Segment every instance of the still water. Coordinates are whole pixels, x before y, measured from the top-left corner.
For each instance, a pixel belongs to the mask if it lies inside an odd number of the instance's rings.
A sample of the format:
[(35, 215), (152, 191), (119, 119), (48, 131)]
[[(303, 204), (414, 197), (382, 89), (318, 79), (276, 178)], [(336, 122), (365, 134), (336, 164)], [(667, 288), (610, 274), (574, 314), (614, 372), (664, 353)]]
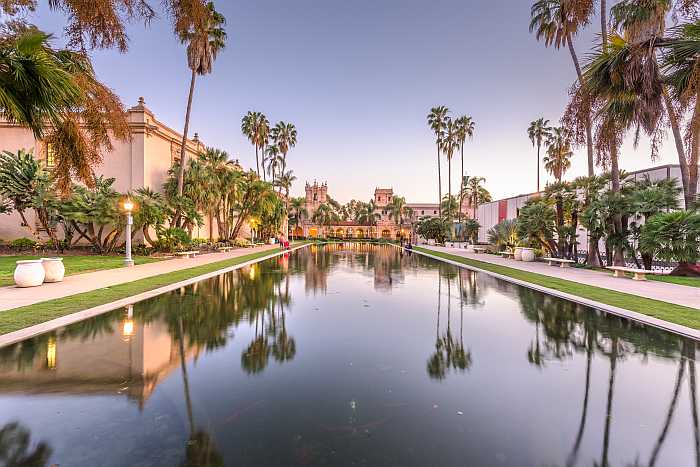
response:
[(17, 466), (544, 466), (698, 466), (698, 421), (695, 342), (417, 255), (404, 255), (390, 246), (338, 245), (308, 248), (190, 286), (0, 350), (0, 465)]

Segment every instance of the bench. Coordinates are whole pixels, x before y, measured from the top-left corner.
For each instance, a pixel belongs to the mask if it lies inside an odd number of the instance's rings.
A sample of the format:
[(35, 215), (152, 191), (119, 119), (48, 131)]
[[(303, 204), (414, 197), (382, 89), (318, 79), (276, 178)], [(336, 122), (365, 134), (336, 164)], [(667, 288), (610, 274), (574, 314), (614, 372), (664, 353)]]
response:
[(564, 259), (558, 258), (553, 258), (549, 257), (551, 258), (543, 258), (544, 261), (547, 261), (550, 266), (556, 265), (557, 264), (562, 268), (566, 268), (570, 266), (571, 264), (575, 264), (575, 261), (571, 260)]
[(227, 252), (233, 249), (234, 249), (234, 247), (228, 246), (223, 246), (218, 248), (218, 251), (225, 252)]
[(508, 259), (514, 259), (514, 253), (510, 251), (505, 251), (500, 253), (499, 253), (503, 258)]
[(487, 251), (488, 249), (484, 247), (479, 247), (473, 246), (472, 249), (476, 254), (482, 253)]
[(633, 280), (640, 281), (646, 281), (646, 274), (654, 274), (652, 275), (662, 274), (662, 272), (642, 269), (625, 267), (621, 266), (610, 266), (605, 269), (613, 270), (613, 276), (617, 278), (625, 277), (625, 273), (633, 273)]
[(184, 252), (176, 252), (175, 255), (179, 257), (192, 258), (196, 257), (197, 254), (199, 254), (199, 251), (186, 251)]

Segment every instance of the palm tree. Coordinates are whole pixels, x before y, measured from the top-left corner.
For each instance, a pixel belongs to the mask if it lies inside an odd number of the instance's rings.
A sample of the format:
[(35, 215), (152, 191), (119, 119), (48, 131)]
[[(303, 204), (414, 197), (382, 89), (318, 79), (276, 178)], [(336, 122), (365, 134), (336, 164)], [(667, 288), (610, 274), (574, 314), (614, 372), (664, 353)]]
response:
[(406, 201), (404, 197), (394, 196), (388, 206), (390, 212), (390, 216), (396, 223), (400, 228), (404, 223), (404, 219), (411, 217), (413, 213), (412, 209), (406, 205)]
[(530, 123), (528, 130), (528, 135), (534, 147), (537, 146), (537, 192), (540, 193), (540, 162), (541, 158), (540, 154), (541, 146), (549, 140), (551, 133), (551, 127), (549, 127), (549, 120), (545, 120), (544, 118), (540, 118)]
[(470, 176), (465, 176), (464, 180), (465, 196), (471, 201), (473, 213), (473, 218), (476, 219), (477, 210), (479, 205), (483, 203), (490, 202), (492, 198), (490, 193), (488, 191), (482, 184), (486, 181), (484, 177)]
[(312, 217), (312, 221), (319, 225), (326, 227), (326, 236), (328, 233), (328, 229), (333, 222), (337, 221), (338, 217), (337, 213), (334, 211), (330, 205), (326, 203), (322, 203), (316, 210)]
[(545, 169), (556, 178), (557, 183), (561, 183), (562, 178), (565, 173), (571, 166), (571, 157), (574, 155), (571, 149), (569, 136), (567, 130), (562, 127), (552, 128), (553, 131), (547, 142), (548, 146), (547, 155), (543, 160)]
[[(451, 181), (451, 160), (454, 154), (454, 151), (458, 149), (460, 145), (459, 125), (449, 117), (446, 120), (445, 136), (443, 140), (443, 145), (442, 149), (448, 160), (448, 198), (452, 200)], [(450, 219), (452, 215), (452, 211), (449, 211), (447, 215)]]
[[(429, 127), (434, 133), (436, 137), (437, 155), (438, 179), (438, 183), (439, 195), (438, 197), (439, 205), (442, 199), (441, 182), (441, 163), (440, 159), (441, 149), (445, 133), (447, 115), (450, 111), (444, 106), (439, 106), (431, 109), (427, 119)], [(439, 207), (439, 215), (442, 216), (441, 207)]]
[(288, 209), (289, 214), (291, 223), (294, 228), (291, 232), (294, 232), (304, 218), (308, 216), (308, 212), (305, 207), (306, 201), (304, 197), (296, 197), (291, 199)]
[(284, 189), (285, 198), (289, 198), (289, 192), (293, 183), (298, 178), (294, 174), (292, 170), (288, 170), (281, 173), (279, 177), (276, 181), (276, 183), (280, 190), (280, 194)]
[(287, 123), (283, 121), (279, 121), (271, 131), (271, 138), (273, 142), (278, 148), (281, 154), (286, 164), (286, 157), (289, 150), (295, 146), (297, 142), (297, 130), (293, 123)]
[(180, 159), (180, 168), (178, 176), (178, 194), (182, 197), (184, 186), (184, 176), (186, 165), (186, 148), (194, 89), (197, 75), (203, 76), (212, 72), (213, 64), (219, 53), (225, 47), (226, 33), (223, 27), (226, 21), (224, 16), (215, 10), (213, 2), (207, 2), (208, 14), (200, 21), (178, 35), (182, 44), (187, 44), (187, 52), (188, 66), (191, 71), (191, 76), (185, 122), (181, 144)]
[[(581, 16), (571, 13), (581, 13), (577, 8), (576, 1), (570, 0), (536, 0), (531, 9), (530, 33), (535, 31), (537, 40), (543, 39), (546, 47), (552, 45), (557, 49), (567, 45), (577, 74), (579, 83), (583, 83), (583, 75), (579, 60), (573, 45), (573, 36), (577, 33), (579, 26), (587, 22), (581, 20)], [(589, 176), (594, 175), (593, 140), (590, 116), (590, 109), (583, 109), (586, 138)], [(566, 11), (570, 7), (573, 11)]]
[(460, 116), (456, 121), (458, 129), (457, 132), (461, 154), (460, 155), (461, 162), (460, 181), (460, 195), (458, 216), (461, 222), (463, 210), (463, 201), (464, 197), (462, 195), (464, 187), (462, 183), (464, 175), (464, 147), (467, 139), (472, 139), (475, 129), (475, 124), (471, 117), (467, 116)]
[(272, 179), (272, 183), (274, 184), (278, 173), (286, 167), (286, 162), (277, 145), (274, 144), (267, 147), (265, 155), (263, 159), (263, 167), (267, 164), (268, 173), (269, 173)]
[[(256, 173), (260, 176), (260, 169), (259, 150), (267, 143), (269, 136), (269, 122), (264, 114), (256, 111), (250, 111), (242, 118), (241, 130), (244, 136), (246, 136), (250, 142), (255, 147), (256, 163)], [(265, 176), (265, 172), (264, 168), (265, 164), (264, 158), (266, 153), (263, 153), (263, 164), (262, 168), (263, 180)], [(267, 148), (268, 152), (271, 148)]]

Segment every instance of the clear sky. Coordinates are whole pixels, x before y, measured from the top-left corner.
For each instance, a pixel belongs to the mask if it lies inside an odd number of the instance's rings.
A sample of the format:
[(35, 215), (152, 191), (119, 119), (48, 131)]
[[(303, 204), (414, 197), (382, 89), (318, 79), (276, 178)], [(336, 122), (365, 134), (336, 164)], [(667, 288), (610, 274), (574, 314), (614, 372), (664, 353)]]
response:
[[(410, 202), (432, 202), (437, 200), (437, 175), (434, 139), (426, 124), (426, 116), (431, 106), (446, 105), (455, 115), (470, 114), (476, 122), (475, 138), (465, 147), (465, 172), (486, 177), (488, 190), (497, 198), (535, 191), (535, 155), (526, 133), (529, 122), (541, 116), (558, 122), (568, 97), (567, 92), (575, 77), (568, 50), (545, 49), (528, 31), (530, 2), (526, 0), (324, 0), (218, 0), (217, 7), (227, 17), (228, 45), (215, 64), (214, 73), (197, 82), (191, 126), (208, 145), (220, 147), (249, 167), (254, 165), (254, 149), (240, 133), (240, 119), (249, 109), (264, 112), (271, 121), (286, 120), (298, 126), (299, 144), (288, 154), (288, 163), (298, 179), (291, 193), (301, 195), (305, 181), (328, 181), (330, 195), (344, 203), (352, 198), (369, 200), (376, 186), (391, 187)], [(182, 129), (189, 79), (184, 48), (171, 33), (168, 21), (161, 18), (146, 28), (140, 23), (130, 26), (130, 52), (100, 51), (92, 53), (99, 77), (117, 91), (127, 106), (134, 105), (140, 95), (163, 122), (177, 129)], [(622, 153), (621, 167), (630, 170), (652, 166), (646, 141), (636, 150), (628, 143)], [(60, 34), (65, 20), (43, 5), (31, 19), (49, 32)], [(576, 39), (577, 50), (582, 59), (590, 53), (599, 25), (595, 21), (588, 32)], [(585, 147), (577, 150), (569, 176), (585, 175)], [(656, 164), (677, 163), (672, 143), (667, 141)], [(453, 173), (453, 190), (458, 186), (459, 170), (456, 158)], [(445, 175), (443, 193), (448, 189)]]

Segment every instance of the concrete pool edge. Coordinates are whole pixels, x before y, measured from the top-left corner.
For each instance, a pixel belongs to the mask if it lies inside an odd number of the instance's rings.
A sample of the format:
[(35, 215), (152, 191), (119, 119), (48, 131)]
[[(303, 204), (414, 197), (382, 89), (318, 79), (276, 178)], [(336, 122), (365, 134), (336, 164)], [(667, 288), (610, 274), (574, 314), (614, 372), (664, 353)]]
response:
[(79, 322), (114, 310), (123, 307), (202, 281), (260, 262), (307, 247), (312, 243), (305, 243), (301, 245), (294, 246), (288, 250), (279, 250), (273, 253), (220, 269), (134, 295), (63, 316), (15, 331), (0, 336), (0, 348)]
[[(631, 320), (642, 324), (651, 326), (689, 338), (700, 341), (700, 331), (689, 327), (673, 323), (633, 311), (599, 302), (575, 295), (553, 289), (498, 273), (493, 272), (470, 265), (413, 249), (412, 252), (418, 254), (462, 268), (486, 274), (493, 277), (518, 285), (579, 304), (600, 310), (604, 312)], [(402, 247), (395, 245), (398, 249)]]

